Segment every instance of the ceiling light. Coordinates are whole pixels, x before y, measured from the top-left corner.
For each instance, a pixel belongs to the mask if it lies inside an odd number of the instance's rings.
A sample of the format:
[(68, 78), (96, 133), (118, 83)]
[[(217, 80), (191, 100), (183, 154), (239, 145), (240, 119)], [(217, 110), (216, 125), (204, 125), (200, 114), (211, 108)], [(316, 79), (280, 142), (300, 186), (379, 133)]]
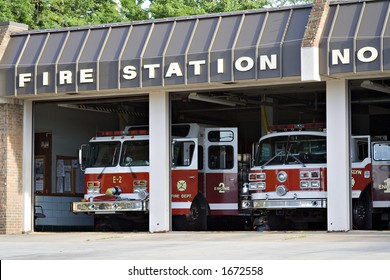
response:
[(200, 94), (196, 93), (190, 93), (188, 97), (189, 99), (194, 100), (202, 101), (212, 103), (229, 106), (244, 105), (246, 104), (244, 102), (229, 100), (216, 98), (205, 95)]
[(58, 104), (58, 107), (60, 107), (72, 109), (77, 109), (81, 110), (97, 112), (106, 113), (111, 113), (111, 111), (107, 110), (103, 109), (105, 108), (99, 107), (100, 108), (88, 106), (83, 105), (69, 104)]
[(368, 89), (377, 91), (386, 93), (390, 93), (390, 87), (388, 86), (376, 83), (373, 82), (368, 80), (366, 80), (361, 83), (361, 87)]

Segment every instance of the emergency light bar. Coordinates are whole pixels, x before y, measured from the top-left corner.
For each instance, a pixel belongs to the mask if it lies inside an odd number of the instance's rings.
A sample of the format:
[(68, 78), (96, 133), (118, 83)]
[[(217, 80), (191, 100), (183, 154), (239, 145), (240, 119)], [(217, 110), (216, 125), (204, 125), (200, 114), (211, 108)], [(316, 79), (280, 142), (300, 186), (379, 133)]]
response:
[(270, 131), (293, 131), (312, 130), (323, 130), (326, 126), (326, 124), (324, 123), (308, 123), (304, 124), (292, 124), (274, 125), (270, 125), (269, 128)]
[(117, 136), (136, 135), (147, 135), (149, 134), (149, 130), (141, 129), (137, 130), (131, 130), (125, 131), (127, 130), (121, 131), (102, 131), (96, 132), (96, 136), (98, 137), (111, 136)]

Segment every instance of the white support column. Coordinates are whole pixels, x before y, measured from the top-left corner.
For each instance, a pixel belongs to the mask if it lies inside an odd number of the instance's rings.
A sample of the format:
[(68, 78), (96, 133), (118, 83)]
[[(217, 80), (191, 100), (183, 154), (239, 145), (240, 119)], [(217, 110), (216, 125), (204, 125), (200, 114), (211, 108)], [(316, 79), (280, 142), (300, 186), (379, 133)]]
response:
[(170, 204), (171, 200), (170, 175), (170, 113), (169, 92), (159, 91), (157, 92), (151, 92), (149, 95), (149, 115), (150, 151), (150, 203), (149, 207), (150, 211), (149, 216), (149, 232), (166, 232), (171, 230), (171, 208)]
[(327, 196), (327, 209), (328, 219), (327, 223), (328, 231), (347, 231), (351, 229), (351, 192), (350, 181), (351, 177), (350, 164), (350, 153), (349, 144), (350, 136), (349, 99), (349, 92), (347, 80), (332, 80), (327, 82), (326, 87), (326, 111), (327, 121), (326, 125), (327, 133), (327, 185), (328, 189)]
[(32, 173), (33, 165), (33, 143), (32, 139), (34, 139), (33, 126), (33, 118), (32, 101), (24, 100), (23, 117), (23, 155), (22, 180), (23, 188), (22, 186), (23, 194), (23, 231), (28, 232), (33, 230), (33, 219), (34, 213), (33, 206), (34, 204), (33, 199), (33, 171)]

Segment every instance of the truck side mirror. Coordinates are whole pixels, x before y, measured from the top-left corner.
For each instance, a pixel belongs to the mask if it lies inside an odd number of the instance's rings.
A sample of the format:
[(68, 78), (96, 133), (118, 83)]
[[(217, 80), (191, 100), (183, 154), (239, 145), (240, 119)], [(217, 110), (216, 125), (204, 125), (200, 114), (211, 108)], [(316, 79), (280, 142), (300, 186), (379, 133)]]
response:
[(80, 169), (83, 171), (85, 171), (86, 164), (85, 162), (86, 158), (86, 154), (88, 146), (87, 144), (83, 144), (80, 148), (78, 152), (78, 158)]
[(255, 155), (256, 155), (259, 148), (259, 142), (254, 142), (252, 145), (251, 161), (251, 167), (253, 167), (255, 162)]

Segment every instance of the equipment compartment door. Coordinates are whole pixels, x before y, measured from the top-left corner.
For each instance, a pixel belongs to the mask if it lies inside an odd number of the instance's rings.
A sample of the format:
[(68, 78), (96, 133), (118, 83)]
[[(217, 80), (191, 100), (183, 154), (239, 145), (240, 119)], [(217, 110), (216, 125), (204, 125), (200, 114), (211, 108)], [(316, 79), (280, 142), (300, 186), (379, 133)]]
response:
[(376, 207), (390, 207), (390, 142), (380, 142), (376, 143), (373, 143), (372, 152), (373, 150), (372, 166), (372, 170), (373, 186), (372, 190), (373, 206)]
[(172, 146), (172, 214), (176, 215), (189, 214), (191, 203), (198, 192), (198, 154), (197, 139), (190, 139), (174, 139)]
[(205, 194), (210, 206), (211, 214), (216, 215), (235, 215), (238, 211), (238, 172), (237, 151), (238, 147), (237, 140), (237, 128), (207, 128), (205, 131), (205, 142), (206, 166), (205, 170), (206, 178), (206, 190)]

